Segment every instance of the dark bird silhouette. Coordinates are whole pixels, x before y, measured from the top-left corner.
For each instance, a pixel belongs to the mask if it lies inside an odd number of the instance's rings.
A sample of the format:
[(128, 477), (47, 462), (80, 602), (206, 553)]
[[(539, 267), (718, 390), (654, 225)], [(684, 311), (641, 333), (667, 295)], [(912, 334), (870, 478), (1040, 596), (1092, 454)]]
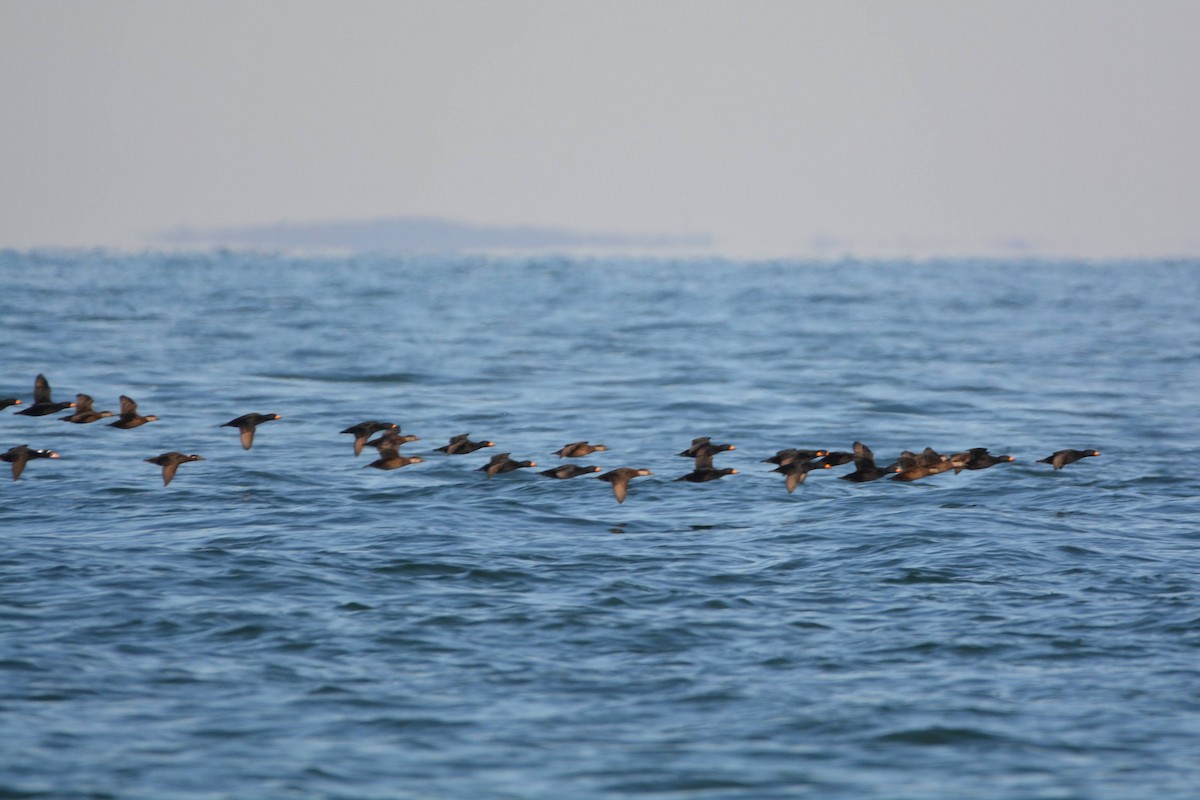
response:
[(479, 471), (485, 471), (489, 480), (493, 477), (498, 474), (509, 472), (521, 468), (533, 467), (537, 466), (536, 462), (527, 460), (512, 460), (509, 453), (500, 453), (491, 457), (490, 461), (485, 465), (478, 468)]
[(23, 404), (21, 400), (17, 398), (4, 398), (0, 400), (0, 411), (11, 406), (19, 405)]
[(685, 450), (675, 455), (683, 457), (690, 457), (695, 459), (708, 458), (711, 462), (712, 457), (721, 452), (736, 450), (735, 446), (731, 444), (712, 444), (710, 437), (700, 437), (692, 440), (692, 444)]
[(712, 444), (709, 437), (700, 437), (692, 440), (691, 447), (675, 455), (682, 457), (690, 457), (694, 459), (694, 470), (712, 469), (713, 464), (713, 457), (722, 452), (736, 450), (735, 446), (731, 444)]
[(964, 469), (971, 470), (977, 470), (989, 468), (997, 464), (1016, 461), (1012, 455), (991, 455), (986, 448), (973, 448), (953, 455), (951, 459), (956, 465), (955, 469), (956, 473)]
[(389, 430), (398, 431), (399, 427), (397, 424), (375, 420), (368, 420), (349, 427), (339, 433), (354, 435), (354, 451), (356, 456), (360, 455), (364, 446), (369, 438), (376, 433)]
[(898, 469), (897, 474), (893, 475), (892, 480), (904, 482), (909, 482), (954, 469), (958, 462), (928, 447), (920, 454), (915, 454), (909, 451), (903, 451), (897, 463)]
[(131, 429), (159, 419), (157, 416), (151, 415), (142, 416), (138, 414), (138, 408), (137, 403), (125, 395), (120, 395), (120, 415), (117, 421), (109, 423), (110, 426), (125, 429)]
[(853, 446), (855, 471), (838, 477), (842, 479), (853, 482), (867, 482), (872, 481), (891, 473), (896, 473), (901, 469), (896, 463), (885, 468), (878, 467), (875, 461), (873, 452), (864, 444), (856, 441)]
[(196, 454), (186, 454), (176, 451), (170, 451), (151, 458), (144, 459), (146, 461), (161, 466), (164, 486), (168, 485), (173, 479), (180, 464), (204, 459), (204, 457)]
[(611, 484), (613, 493), (618, 503), (623, 503), (627, 495), (629, 481), (634, 477), (654, 475), (650, 470), (621, 467), (598, 476), (598, 480), (606, 481)]
[(112, 411), (95, 411), (93, 398), (86, 394), (77, 394), (74, 407), (76, 413), (58, 419), (79, 424), (85, 424), (94, 422), (100, 419), (113, 416)]
[(829, 469), (833, 466), (818, 459), (807, 461), (791, 461), (777, 467), (771, 471), (781, 473), (786, 476), (786, 485), (788, 493), (793, 493), (796, 488), (805, 481), (810, 471), (815, 470)]
[(596, 473), (601, 471), (600, 466), (584, 466), (572, 464), (565, 464), (552, 469), (541, 471), (539, 474), (549, 477), (559, 479), (568, 479), (591, 473)]
[(585, 441), (581, 441), (568, 444), (553, 453), (561, 458), (574, 458), (583, 457), (595, 452), (608, 450), (607, 446), (602, 444), (592, 445)]
[(12, 467), (12, 480), (17, 480), (25, 469), (26, 463), (30, 460), (41, 458), (60, 458), (59, 454), (50, 450), (37, 450), (31, 449), (26, 445), (21, 445), (12, 448), (0, 456), (0, 460), (11, 463)]
[(34, 403), (27, 408), (20, 410), (17, 414), (29, 416), (43, 416), (58, 412), (68, 408), (74, 407), (74, 403), (68, 402), (52, 402), (51, 388), (44, 375), (38, 374), (35, 379), (33, 395)]
[(238, 427), (240, 434), (240, 439), (242, 447), (247, 450), (251, 449), (253, 442), (256, 428), (259, 424), (269, 421), (281, 419), (279, 414), (267, 414), (251, 413), (236, 418), (222, 425), (221, 427)]
[(493, 441), (471, 441), (469, 438), (469, 433), (457, 435), (452, 437), (447, 445), (434, 449), (438, 452), (443, 452), (447, 454), (465, 454), (470, 453), (482, 448), (495, 446)]
[(380, 457), (366, 465), (366, 467), (382, 470), (389, 470), (401, 468), (412, 464), (423, 463), (424, 459), (419, 456), (401, 456), (396, 449), (386, 448), (381, 448), (379, 452)]
[(1069, 464), (1076, 462), (1083, 458), (1099, 456), (1101, 452), (1094, 450), (1081, 450), (1067, 449), (1057, 451), (1050, 456), (1039, 460), (1038, 463), (1048, 463), (1052, 464), (1054, 469), (1058, 470)]
[(719, 479), (727, 475), (737, 474), (738, 470), (731, 468), (723, 468), (701, 467), (695, 469), (691, 472), (675, 479), (677, 481), (684, 481), (696, 483), (710, 481)]
[(405, 444), (415, 441), (419, 441), (420, 437), (410, 434), (402, 434), (398, 430), (390, 430), (372, 440), (366, 442), (365, 446), (377, 448), (381, 453), (385, 450), (396, 450)]
[(693, 439), (689, 448), (677, 454), (677, 456), (694, 458), (700, 447), (711, 443), (711, 437), (698, 437)]
[(821, 458), (822, 463), (832, 466), (838, 466), (849, 463), (855, 459), (854, 453), (841, 451), (834, 451), (828, 453)]
[(819, 450), (799, 449), (789, 448), (787, 449), (779, 450), (774, 456), (764, 459), (762, 463), (770, 463), (782, 466), (797, 461), (806, 461), (829, 455), (829, 451), (823, 449)]

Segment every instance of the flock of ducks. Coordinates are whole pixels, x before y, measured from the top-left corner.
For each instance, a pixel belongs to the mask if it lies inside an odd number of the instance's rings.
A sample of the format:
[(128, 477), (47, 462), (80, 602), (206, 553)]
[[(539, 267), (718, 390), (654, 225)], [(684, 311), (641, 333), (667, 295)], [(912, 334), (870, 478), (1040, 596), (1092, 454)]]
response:
[[(1016, 460), (1010, 455), (994, 455), (981, 446), (947, 456), (927, 447), (920, 453), (905, 451), (893, 463), (880, 467), (872, 451), (861, 442), (854, 442), (852, 452), (787, 448), (762, 461), (776, 465), (772, 471), (783, 474), (787, 491), (791, 494), (813, 472), (853, 463), (855, 469), (838, 477), (858, 484), (889, 476), (896, 481), (912, 481), (950, 471), (977, 470)], [(83, 425), (116, 416), (111, 426), (128, 430), (158, 420), (154, 415), (140, 415), (135, 401), (122, 394), (119, 414), (95, 410), (93, 397), (78, 393), (74, 402), (54, 402), (47, 380), (41, 373), (35, 379), (32, 404), (15, 413), (28, 416), (45, 416), (69, 409), (74, 412), (57, 419)], [(365, 466), (385, 471), (424, 462), (423, 457), (401, 455), (401, 447), (421, 437), (401, 433), (397, 423), (369, 419), (340, 431), (354, 436), (353, 452), (358, 457), (366, 447), (374, 447), (380, 456)], [(714, 444), (709, 437), (699, 437), (676, 456), (693, 459), (693, 470), (674, 480), (701, 483), (738, 473), (738, 469), (714, 467), (714, 456), (737, 449), (733, 444)], [(60, 457), (56, 452), (19, 445), (0, 455), (0, 460), (11, 463), (13, 480), (18, 480), (30, 460)], [(609, 483), (617, 503), (624, 503), (631, 479), (654, 474), (649, 469), (622, 467), (595, 476)], [(220, 426), (238, 428), (242, 448), (250, 450), (258, 425), (281, 418), (279, 414), (250, 413), (238, 417)], [(161, 467), (164, 486), (171, 482), (181, 464), (205, 459), (201, 455), (170, 451), (144, 460)], [(490, 479), (499, 474), (537, 466), (535, 461), (512, 459), (509, 453), (498, 453), (479, 469)], [(450, 455), (463, 455), (494, 446), (493, 441), (472, 441), (469, 434), (459, 434), (434, 451)], [(561, 459), (579, 459), (609, 449), (604, 445), (582, 441), (569, 443), (553, 453)], [(1066, 449), (1039, 460), (1058, 470), (1085, 457), (1100, 456), (1099, 451)], [(539, 472), (552, 479), (568, 479), (601, 472), (601, 467), (565, 464)], [(0, 409), (23, 405), (19, 398), (0, 399)]]

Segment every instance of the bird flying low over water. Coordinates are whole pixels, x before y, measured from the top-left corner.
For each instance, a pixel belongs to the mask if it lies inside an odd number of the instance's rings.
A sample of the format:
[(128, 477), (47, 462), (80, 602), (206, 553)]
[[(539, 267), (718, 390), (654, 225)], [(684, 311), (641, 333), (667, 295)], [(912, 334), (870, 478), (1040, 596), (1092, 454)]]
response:
[(687, 474), (675, 479), (677, 481), (684, 481), (697, 483), (702, 482), (706, 482), (719, 479), (725, 476), (738, 473), (738, 469), (728, 468), (724, 468), (700, 467)]
[(855, 471), (838, 477), (844, 480), (861, 483), (873, 481), (887, 474), (899, 472), (900, 468), (897, 463), (884, 468), (877, 467), (873, 452), (864, 444), (856, 441), (853, 445)]
[(85, 424), (94, 422), (100, 419), (113, 416), (112, 411), (94, 411), (94, 399), (89, 394), (76, 394), (76, 400), (74, 406), (75, 410), (73, 414), (58, 418), (61, 420), (79, 424)]
[(592, 445), (585, 441), (581, 441), (568, 444), (553, 453), (561, 458), (572, 458), (583, 457), (595, 452), (608, 450), (607, 446), (602, 444)]
[(237, 427), (240, 432), (240, 439), (242, 447), (247, 450), (251, 449), (253, 442), (257, 425), (269, 421), (281, 419), (279, 414), (267, 414), (251, 413), (236, 418), (222, 425), (221, 427)]
[(386, 450), (396, 450), (405, 444), (415, 441), (419, 441), (420, 437), (410, 434), (401, 434), (398, 429), (387, 431), (380, 436), (366, 442), (365, 446), (370, 447), (374, 447), (382, 453)]
[(770, 463), (782, 466), (797, 461), (807, 461), (812, 459), (829, 455), (829, 451), (821, 449), (816, 450), (787, 448), (789, 449), (778, 450), (775, 455), (767, 459), (763, 459), (762, 463)]
[(634, 477), (654, 475), (649, 469), (621, 467), (598, 476), (598, 480), (609, 482), (612, 486), (612, 491), (618, 503), (623, 503), (627, 495), (629, 481)]
[(59, 454), (50, 450), (32, 449), (25, 445), (20, 445), (10, 449), (0, 456), (0, 460), (11, 463), (12, 467), (12, 480), (17, 480), (21, 475), (28, 461), (40, 458), (60, 458)]
[(972, 448), (952, 456), (951, 460), (956, 463), (955, 472), (957, 473), (964, 469), (969, 470), (977, 470), (989, 468), (997, 464), (1016, 461), (1012, 455), (991, 455), (986, 448), (980, 448)]
[(493, 441), (473, 441), (469, 440), (469, 432), (451, 437), (447, 445), (435, 449), (435, 451), (450, 454), (463, 454), (470, 453), (482, 448), (495, 446)]
[(170, 451), (151, 458), (144, 459), (146, 461), (161, 466), (164, 487), (172, 481), (180, 464), (195, 461), (204, 460), (203, 456), (195, 454), (186, 454), (176, 451)]
[(511, 459), (509, 453), (500, 453), (491, 457), (489, 463), (478, 468), (479, 471), (485, 471), (489, 480), (497, 474), (513, 471), (520, 468), (525, 468), (537, 466), (536, 462), (527, 460), (520, 461)]
[(368, 420), (349, 427), (339, 433), (354, 435), (354, 451), (356, 456), (361, 454), (363, 447), (371, 436), (382, 431), (399, 431), (399, 426), (395, 423), (373, 420)]
[[(890, 475), (893, 481), (910, 482), (949, 471), (980, 470), (1016, 460), (1012, 455), (992, 455), (986, 447), (973, 447), (947, 456), (927, 446), (922, 452), (903, 451), (895, 462), (883, 467), (876, 463), (874, 453), (863, 443), (855, 440), (852, 452), (799, 448), (784, 448), (762, 462), (777, 465), (772, 471), (784, 475), (787, 492), (792, 493), (813, 472), (853, 462), (853, 471), (838, 476), (847, 482), (866, 483)], [(366, 420), (339, 431), (354, 436), (354, 455), (360, 455), (364, 447), (376, 447), (379, 457), (365, 466), (381, 470), (392, 470), (426, 461), (420, 456), (401, 456), (401, 447), (422, 437), (400, 433), (400, 425), (391, 421)], [(57, 419), (85, 425), (113, 415), (110, 411), (96, 411), (93, 396), (78, 392), (73, 403), (53, 403), (51, 388), (44, 374), (35, 376), (33, 405), (16, 412), (28, 416), (41, 416), (70, 407), (76, 410)], [(703, 483), (740, 473), (738, 469), (714, 467), (714, 456), (737, 449), (732, 443), (714, 443), (709, 436), (692, 438), (690, 446), (675, 455), (694, 459), (694, 470), (673, 479), (680, 482)], [(623, 467), (603, 472), (601, 467), (559, 462), (559, 466), (541, 471), (539, 475), (561, 481), (588, 475), (609, 483), (617, 503), (625, 502), (632, 478), (655, 475), (648, 469)], [(259, 424), (281, 419), (280, 414), (244, 414), (220, 426), (238, 428), (242, 448), (251, 450)], [(12, 465), (13, 480), (18, 479), (31, 459), (61, 457), (51, 450), (34, 450), (22, 444), (0, 454), (0, 459)], [(136, 428), (160, 418), (139, 413), (137, 403), (127, 395), (120, 395), (120, 415), (108, 425), (122, 429)], [(201, 455), (170, 451), (144, 460), (162, 467), (164, 487), (173, 480), (180, 464), (204, 459)], [(534, 460), (514, 460), (509, 453), (499, 453), (477, 469), (490, 479), (502, 473), (538, 466)], [(454, 456), (496, 446), (494, 441), (471, 441), (469, 432), (453, 436), (435, 451)], [(553, 453), (561, 459), (577, 459), (610, 449), (606, 446), (584, 440), (567, 443)], [(1083, 458), (1100, 456), (1100, 451), (1065, 449), (1037, 461), (1051, 464), (1056, 471)], [(21, 405), (20, 398), (0, 399), (0, 409)]]
[(35, 379), (33, 395), (34, 403), (28, 407), (15, 413), (27, 416), (43, 416), (61, 411), (67, 408), (75, 407), (73, 402), (52, 402), (51, 388), (46, 378), (42, 374), (38, 374)]
[(1093, 450), (1081, 450), (1068, 449), (1057, 451), (1050, 456), (1039, 460), (1038, 463), (1051, 463), (1056, 471), (1067, 465), (1086, 457), (1095, 457), (1100, 455), (1099, 451)]
[(557, 479), (568, 479), (581, 476), (581, 475), (600, 472), (601, 468), (595, 465), (589, 466), (584, 466), (572, 464), (566, 464), (547, 470), (542, 471), (538, 474)]
[(159, 419), (156, 415), (149, 415), (143, 416), (138, 414), (138, 406), (136, 402), (127, 396), (121, 395), (119, 399), (121, 411), (118, 420), (108, 425), (122, 429), (131, 429)]
[(947, 471), (954, 467), (948, 457), (941, 454), (927, 446), (921, 454), (916, 454), (909, 451), (902, 452), (897, 464), (899, 468), (897, 474), (893, 475), (892, 480), (904, 482), (909, 482)]
[(732, 444), (715, 444), (711, 443), (710, 437), (700, 437), (693, 439), (689, 447), (676, 455), (680, 457), (690, 457), (694, 459), (694, 470), (712, 469), (713, 464), (713, 457), (722, 452), (731, 451), (737, 448)]
[(781, 473), (786, 476), (785, 484), (789, 494), (794, 492), (797, 487), (805, 481), (810, 471), (815, 470), (829, 469), (833, 466), (818, 459), (806, 461), (789, 461), (777, 467), (771, 471)]
[(398, 450), (394, 449), (381, 448), (379, 452), (380, 457), (371, 462), (364, 467), (369, 468), (373, 468), (381, 470), (392, 470), (418, 463), (423, 463), (424, 459), (419, 456), (403, 456), (399, 454)]
[(821, 459), (822, 463), (832, 466), (838, 466), (849, 463), (855, 459), (855, 455), (853, 453), (841, 451), (827, 452)]

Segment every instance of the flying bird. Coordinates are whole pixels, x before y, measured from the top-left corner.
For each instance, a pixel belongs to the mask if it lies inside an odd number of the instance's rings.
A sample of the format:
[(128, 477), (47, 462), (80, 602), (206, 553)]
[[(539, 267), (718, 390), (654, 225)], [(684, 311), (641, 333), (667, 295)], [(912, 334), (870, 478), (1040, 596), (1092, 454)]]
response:
[(791, 461), (777, 467), (771, 471), (781, 473), (786, 476), (785, 484), (789, 494), (793, 493), (796, 488), (806, 480), (809, 472), (815, 469), (830, 469), (832, 465), (817, 459), (806, 461)]
[(596, 477), (600, 480), (611, 483), (613, 493), (618, 503), (623, 503), (627, 495), (629, 481), (634, 477), (654, 475), (650, 470), (621, 467)]
[(368, 420), (349, 427), (339, 433), (354, 435), (354, 451), (356, 456), (360, 455), (364, 446), (373, 434), (383, 431), (399, 431), (399, 426), (394, 423), (375, 420)]
[(553, 453), (561, 458), (576, 458), (586, 456), (594, 452), (608, 450), (607, 446), (602, 444), (592, 445), (585, 441), (581, 441), (568, 444)]
[(419, 441), (420, 437), (410, 434), (400, 434), (398, 429), (388, 431), (376, 438), (366, 442), (365, 446), (369, 447), (373, 447), (380, 451), (389, 450), (397, 450), (405, 444), (415, 441)]
[(156, 415), (139, 416), (137, 403), (127, 396), (121, 395), (119, 399), (121, 412), (118, 420), (108, 425), (122, 429), (131, 429), (159, 419)]
[(77, 394), (74, 406), (75, 410), (73, 414), (58, 418), (61, 420), (79, 424), (85, 424), (94, 422), (100, 419), (113, 416), (112, 411), (94, 411), (94, 399), (88, 394)]
[(495, 446), (493, 441), (473, 441), (469, 440), (469, 433), (452, 436), (447, 445), (435, 449), (435, 451), (450, 454), (465, 454), (470, 453), (482, 448)]
[(699, 482), (706, 482), (719, 479), (727, 475), (733, 474), (737, 474), (738, 470), (731, 468), (723, 468), (719, 469), (710, 467), (700, 467), (687, 474), (675, 479), (676, 481)]
[(1100, 455), (1100, 452), (1095, 450), (1081, 450), (1068, 449), (1057, 451), (1050, 456), (1039, 460), (1038, 463), (1051, 463), (1055, 471), (1061, 469), (1066, 465), (1076, 462), (1085, 457), (1095, 457)]
[(538, 474), (557, 479), (568, 479), (580, 476), (586, 474), (600, 472), (601, 468), (595, 465), (589, 466), (584, 466), (572, 464), (566, 464), (554, 468), (542, 471)]
[(989, 468), (997, 464), (1016, 461), (1012, 455), (993, 455), (989, 453), (987, 448), (973, 448), (950, 457), (957, 465), (954, 471), (958, 472), (963, 469), (972, 470), (977, 470)]
[(170, 451), (151, 458), (144, 459), (146, 461), (161, 466), (164, 486), (168, 485), (174, 477), (179, 465), (193, 461), (204, 460), (203, 456), (195, 454), (186, 454), (176, 451)]
[(253, 442), (257, 425), (269, 421), (281, 419), (279, 414), (267, 414), (251, 413), (236, 418), (222, 425), (221, 427), (237, 427), (240, 432), (240, 439), (242, 447), (246, 450), (251, 449)]
[(856, 441), (853, 445), (855, 471), (839, 476), (841, 479), (853, 482), (871, 482), (888, 474), (899, 472), (900, 468), (898, 463), (881, 468), (876, 465), (873, 452), (864, 444)]
[(60, 458), (59, 454), (51, 450), (31, 449), (26, 445), (20, 445), (10, 449), (0, 456), (0, 460), (12, 463), (12, 480), (17, 480), (23, 472), (28, 461), (40, 458)]
[(419, 456), (401, 456), (397, 449), (392, 449), (380, 448), (380, 457), (364, 466), (367, 468), (373, 468), (381, 470), (391, 470), (401, 468), (412, 464), (423, 463), (424, 459)]
[(525, 468), (537, 466), (536, 462), (527, 460), (512, 460), (509, 453), (500, 453), (491, 457), (490, 461), (485, 465), (478, 468), (479, 471), (485, 471), (489, 480), (493, 477), (498, 474), (509, 472), (521, 468)]
[(33, 395), (34, 403), (27, 408), (20, 410), (17, 414), (29, 416), (43, 416), (58, 412), (75, 405), (70, 402), (52, 402), (51, 388), (46, 378), (42, 374), (38, 374), (35, 379)]

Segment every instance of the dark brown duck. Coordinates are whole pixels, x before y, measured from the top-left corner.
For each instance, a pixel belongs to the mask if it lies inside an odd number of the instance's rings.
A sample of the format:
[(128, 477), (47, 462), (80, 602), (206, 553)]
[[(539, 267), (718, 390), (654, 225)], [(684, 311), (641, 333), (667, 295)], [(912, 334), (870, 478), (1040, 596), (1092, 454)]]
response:
[(578, 477), (585, 474), (596, 473), (601, 471), (600, 466), (584, 466), (572, 464), (566, 464), (547, 470), (542, 471), (538, 474), (557, 479), (568, 479)]
[(0, 456), (0, 460), (11, 463), (12, 477), (14, 481), (20, 477), (28, 461), (43, 458), (60, 458), (59, 454), (51, 450), (31, 449), (25, 444), (11, 448)]
[(764, 459), (762, 463), (771, 463), (781, 466), (798, 461), (808, 461), (812, 459), (829, 455), (829, 451), (823, 450), (814, 450), (789, 448), (787, 449), (779, 450), (774, 456)]
[(149, 415), (143, 416), (138, 413), (137, 403), (127, 396), (121, 395), (119, 399), (121, 412), (118, 420), (108, 425), (122, 429), (131, 429), (159, 419), (156, 415)]
[(113, 415), (111, 411), (94, 411), (94, 399), (89, 394), (77, 394), (74, 407), (76, 413), (58, 419), (78, 424), (88, 424)]
[(236, 418), (222, 425), (221, 427), (238, 427), (242, 447), (246, 450), (251, 449), (254, 440), (256, 428), (260, 423), (281, 419), (279, 414), (269, 414), (251, 413)]
[(419, 441), (420, 437), (410, 434), (402, 434), (397, 430), (390, 430), (372, 440), (366, 442), (366, 447), (373, 447), (382, 452), (386, 450), (396, 450), (409, 442)]
[(915, 454), (909, 451), (904, 451), (897, 463), (898, 469), (897, 474), (893, 475), (892, 480), (904, 482), (909, 482), (917, 480), (933, 475), (942, 473), (954, 468), (956, 463), (947, 456), (941, 454), (931, 448), (927, 447), (921, 454)]
[(1012, 455), (993, 455), (989, 453), (987, 448), (972, 448), (968, 450), (958, 453), (951, 457), (952, 461), (956, 463), (955, 471), (987, 469), (997, 464), (1016, 461)]
[(381, 449), (379, 458), (364, 466), (367, 468), (373, 468), (381, 470), (392, 470), (419, 463), (423, 463), (424, 459), (419, 456), (402, 456), (396, 449)]
[(43, 416), (58, 412), (68, 408), (74, 407), (74, 403), (68, 402), (52, 402), (51, 388), (44, 375), (38, 374), (35, 379), (33, 395), (34, 403), (27, 408), (20, 410), (17, 414), (29, 416)]
[(731, 474), (737, 474), (738, 470), (731, 468), (722, 468), (703, 467), (695, 469), (689, 473), (674, 479), (677, 481), (683, 481), (696, 483), (716, 480)]
[(438, 452), (443, 452), (447, 454), (465, 454), (470, 453), (482, 448), (495, 446), (493, 441), (472, 441), (469, 439), (470, 433), (466, 433), (451, 437), (447, 445), (434, 449)]
[(851, 482), (868, 482), (876, 480), (888, 474), (897, 473), (901, 468), (895, 464), (883, 468), (878, 467), (875, 461), (873, 452), (864, 444), (856, 441), (853, 446), (855, 471), (838, 477)]
[(197, 454), (187, 454), (177, 451), (171, 451), (144, 460), (150, 463), (158, 465), (162, 467), (163, 486), (168, 485), (173, 479), (178, 469), (181, 464), (205, 459)]
[(568, 444), (553, 453), (561, 458), (574, 458), (583, 457), (595, 452), (608, 450), (607, 446), (602, 444), (592, 445), (585, 441), (581, 441)]
[(815, 470), (829, 469), (833, 466), (817, 459), (808, 461), (791, 461), (775, 468), (771, 471), (781, 473), (786, 476), (785, 484), (789, 494), (794, 492), (796, 488), (806, 480), (809, 472)]
[(1073, 463), (1087, 457), (1095, 457), (1100, 455), (1100, 452), (1095, 450), (1083, 450), (1068, 449), (1057, 451), (1050, 456), (1039, 460), (1038, 463), (1048, 463), (1052, 464), (1055, 471), (1061, 469), (1066, 465)]
[(611, 484), (613, 494), (618, 503), (623, 503), (627, 495), (629, 481), (634, 477), (654, 475), (649, 469), (622, 467), (597, 476), (598, 480), (606, 481)]
[(356, 456), (360, 455), (365, 444), (371, 436), (382, 431), (399, 431), (399, 426), (394, 423), (375, 420), (368, 420), (349, 427), (339, 432), (343, 434), (354, 434), (354, 451)]
[(496, 475), (513, 471), (517, 469), (537, 466), (536, 462), (527, 460), (512, 460), (509, 453), (500, 453), (491, 457), (490, 461), (486, 464), (478, 468), (479, 471), (485, 471), (489, 480)]

